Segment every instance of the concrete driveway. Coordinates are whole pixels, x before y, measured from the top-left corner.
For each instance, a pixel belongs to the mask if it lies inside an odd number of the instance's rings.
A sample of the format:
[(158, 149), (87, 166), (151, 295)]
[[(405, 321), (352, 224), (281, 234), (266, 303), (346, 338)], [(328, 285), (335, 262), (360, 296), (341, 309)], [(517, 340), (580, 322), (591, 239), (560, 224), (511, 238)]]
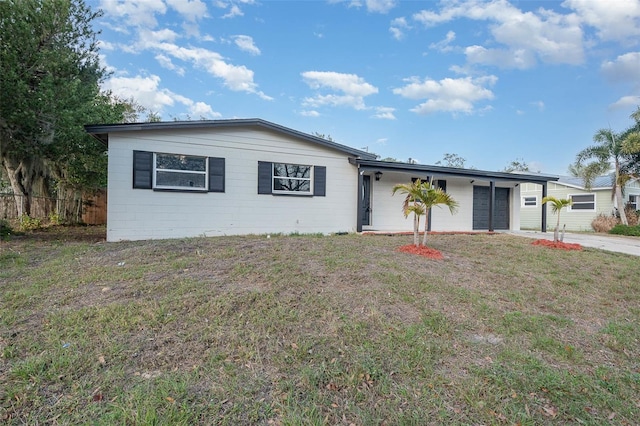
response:
[[(571, 233), (567, 232), (564, 238), (564, 242), (569, 243), (576, 243), (586, 247), (595, 248), (608, 251), (640, 256), (640, 237), (630, 237), (607, 234), (587, 233)], [(511, 234), (537, 239), (544, 239), (553, 240), (553, 231), (544, 233), (537, 231), (510, 231)]]

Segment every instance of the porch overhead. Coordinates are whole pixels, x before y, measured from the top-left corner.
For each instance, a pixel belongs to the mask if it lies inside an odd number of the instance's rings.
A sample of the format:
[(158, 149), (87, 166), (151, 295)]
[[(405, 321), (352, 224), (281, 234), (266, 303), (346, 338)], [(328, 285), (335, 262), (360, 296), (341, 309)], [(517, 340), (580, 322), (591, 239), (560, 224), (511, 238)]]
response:
[(357, 165), (361, 171), (370, 171), (416, 173), (436, 179), (450, 177), (463, 177), (485, 181), (522, 183), (526, 182), (543, 185), (550, 181), (557, 181), (560, 177), (540, 174), (514, 173), (487, 171), (472, 169), (467, 169), (407, 163), (360, 159), (354, 159), (350, 161)]
[[(501, 187), (516, 187), (521, 183), (534, 183), (542, 186), (543, 198), (546, 194), (548, 181), (558, 181), (557, 176), (539, 174), (499, 172), (428, 165), (381, 161), (359, 158), (353, 158), (349, 161), (358, 167), (359, 171), (358, 198), (358, 211), (361, 212), (364, 206), (363, 195), (364, 175), (374, 175), (377, 180), (387, 172), (405, 174), (413, 178), (422, 178), (426, 180), (469, 179), (469, 185), (473, 184), (487, 187), (488, 191), (483, 197), (488, 197), (486, 219), (489, 231), (493, 231), (497, 223), (499, 229), (500, 217), (496, 213), (496, 199), (496, 192), (501, 191)], [(542, 209), (541, 222), (541, 229), (544, 233), (547, 221), (546, 209)], [(362, 231), (363, 224), (359, 214), (357, 225), (358, 232)], [(476, 205), (473, 209), (480, 209)]]

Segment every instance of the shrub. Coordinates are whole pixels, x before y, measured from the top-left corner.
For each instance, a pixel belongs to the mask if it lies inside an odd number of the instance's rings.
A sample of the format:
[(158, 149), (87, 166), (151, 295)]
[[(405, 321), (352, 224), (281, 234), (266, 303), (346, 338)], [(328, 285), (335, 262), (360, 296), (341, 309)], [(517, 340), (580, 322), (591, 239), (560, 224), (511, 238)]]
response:
[(5, 238), (10, 236), (12, 232), (12, 229), (8, 221), (3, 219), (0, 219), (0, 238)]
[(59, 214), (55, 213), (52, 212), (49, 216), (49, 220), (50, 224), (55, 225), (59, 225), (63, 224), (63, 221)]
[(630, 206), (628, 204), (625, 208), (625, 212), (628, 222), (629, 225), (632, 226), (638, 225), (639, 223), (638, 211), (637, 211)]
[(25, 231), (38, 229), (41, 228), (42, 224), (40, 219), (38, 218), (33, 218), (26, 214), (23, 214), (20, 218), (20, 226), (21, 230)]
[(605, 215), (601, 213), (592, 221), (591, 225), (593, 229), (597, 232), (601, 232), (605, 233), (610, 231), (613, 227), (617, 225), (619, 219), (614, 216), (610, 215)]
[(611, 234), (630, 236), (640, 236), (640, 226), (636, 225), (637, 226), (628, 226), (620, 224), (615, 226), (608, 232)]

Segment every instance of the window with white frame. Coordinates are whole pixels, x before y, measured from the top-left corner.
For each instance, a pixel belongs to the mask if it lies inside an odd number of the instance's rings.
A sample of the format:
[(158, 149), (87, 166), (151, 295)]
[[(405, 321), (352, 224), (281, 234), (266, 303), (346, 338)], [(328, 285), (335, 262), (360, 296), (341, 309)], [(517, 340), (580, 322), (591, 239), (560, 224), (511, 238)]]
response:
[(310, 194), (312, 193), (312, 166), (308, 165), (289, 164), (281, 163), (273, 163), (272, 175), (273, 183), (273, 193), (287, 193)]
[(629, 195), (627, 205), (634, 210), (638, 210), (640, 208), (639, 205), (639, 200), (640, 196), (639, 195), (631, 194), (633, 195)]
[(522, 199), (522, 206), (525, 207), (537, 207), (537, 196), (523, 196)]
[(596, 211), (595, 200), (595, 194), (572, 194), (574, 195), (569, 195), (569, 199), (573, 202), (569, 207), (570, 211)]
[(206, 190), (207, 186), (208, 168), (207, 157), (184, 155), (174, 154), (154, 153), (154, 188), (165, 189), (198, 190)]

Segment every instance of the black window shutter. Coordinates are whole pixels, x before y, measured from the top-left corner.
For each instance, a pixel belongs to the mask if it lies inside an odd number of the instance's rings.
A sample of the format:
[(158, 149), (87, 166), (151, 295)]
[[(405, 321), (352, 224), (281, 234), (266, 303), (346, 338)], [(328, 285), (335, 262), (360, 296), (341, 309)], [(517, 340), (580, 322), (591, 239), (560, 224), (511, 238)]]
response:
[(258, 194), (272, 194), (272, 173), (273, 167), (271, 162), (264, 162), (258, 161)]
[(209, 185), (208, 192), (225, 192), (225, 158), (220, 158), (208, 157), (209, 167)]
[(144, 151), (133, 151), (133, 188), (146, 189), (152, 189), (152, 185), (153, 181), (152, 177), (153, 169), (153, 153)]
[(437, 180), (437, 188), (438, 188), (442, 189), (445, 194), (447, 189), (447, 184), (446, 180), (442, 180), (441, 179)]
[(326, 196), (326, 167), (322, 166), (314, 166), (314, 183), (313, 196)]

